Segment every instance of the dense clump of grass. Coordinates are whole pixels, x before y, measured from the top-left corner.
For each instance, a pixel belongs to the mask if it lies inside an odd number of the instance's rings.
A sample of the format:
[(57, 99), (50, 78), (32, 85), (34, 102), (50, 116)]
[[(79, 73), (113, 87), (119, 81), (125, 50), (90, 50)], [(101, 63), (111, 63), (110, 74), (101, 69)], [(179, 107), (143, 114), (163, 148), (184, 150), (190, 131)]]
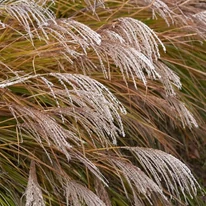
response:
[(197, 165), (203, 165), (204, 152), (199, 151), (205, 143), (205, 81), (205, 36), (206, 28), (204, 3), (194, 1), (144, 0), (119, 1), (87, 0), (83, 1), (45, 0), (0, 0), (0, 44), (1, 49), (0, 64), (0, 167), (1, 171), (0, 182), (0, 205), (11, 205), (41, 206), (48, 205), (86, 205), (90, 206), (135, 205), (164, 205), (205, 204), (198, 194), (202, 189), (188, 167), (195, 169), (192, 161), (197, 161)]

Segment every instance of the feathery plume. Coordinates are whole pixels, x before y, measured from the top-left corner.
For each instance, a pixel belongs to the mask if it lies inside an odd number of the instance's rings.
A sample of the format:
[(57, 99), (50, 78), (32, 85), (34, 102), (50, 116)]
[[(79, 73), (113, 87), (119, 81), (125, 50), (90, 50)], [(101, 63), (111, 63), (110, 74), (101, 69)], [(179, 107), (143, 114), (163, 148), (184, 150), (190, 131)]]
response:
[(127, 45), (123, 45), (116, 43), (118, 42), (103, 41), (100, 50), (107, 56), (111, 57), (117, 67), (119, 67), (124, 79), (125, 83), (127, 83), (127, 78), (131, 77), (133, 81), (135, 88), (137, 88), (135, 79), (138, 78), (143, 82), (146, 87), (147, 84), (147, 80), (144, 71), (146, 71), (147, 75), (155, 79), (160, 78), (160, 75), (157, 73), (153, 64), (146, 56), (134, 48)]
[[(72, 149), (72, 145), (68, 142), (76, 142), (77, 144), (81, 141), (75, 134), (70, 131), (65, 129), (58, 124), (55, 120), (47, 114), (46, 114), (42, 111), (34, 110), (36, 109), (25, 107), (21, 107), (13, 104), (12, 109), (12, 114), (15, 114), (15, 118), (19, 117), (23, 120), (23, 124), (21, 126), (23, 129), (29, 132), (35, 137), (36, 141), (40, 143), (40, 144), (46, 152), (46, 151), (43, 145), (43, 138), (49, 146), (54, 146), (65, 155), (68, 161), (73, 160), (79, 161), (80, 162), (85, 165), (86, 169), (87, 168), (98, 178), (106, 185), (107, 185), (105, 178), (103, 176), (99, 170), (88, 158), (84, 157), (81, 153), (76, 150)], [(48, 155), (49, 159), (52, 159), (49, 157)]]
[(75, 181), (71, 181), (66, 180), (64, 187), (65, 187), (66, 195), (67, 206), (82, 206), (82, 204), (84, 204), (88, 206), (106, 206), (106, 204), (94, 193), (90, 190), (84, 186), (80, 184)]
[(103, 201), (106, 205), (107, 206), (112, 206), (112, 205), (108, 192), (107, 192), (104, 184), (99, 179), (94, 177), (94, 185), (95, 191), (98, 197), (102, 200), (103, 200)]
[[(80, 142), (81, 140), (76, 137), (71, 131), (66, 130), (56, 123), (55, 120), (50, 117), (42, 112), (32, 109), (34, 108), (29, 108), (17, 106), (15, 105), (16, 106), (12, 106), (12, 112), (16, 115), (15, 118), (20, 117), (25, 122), (20, 126), (34, 136), (37, 142), (39, 142), (41, 146), (42, 146), (48, 156), (47, 152), (43, 145), (43, 139), (47, 142), (48, 146), (50, 146), (55, 145), (57, 149), (63, 153), (67, 158), (68, 161), (73, 160), (79, 161), (80, 162), (85, 165), (85, 167), (89, 169), (94, 175), (106, 185), (107, 185), (105, 178), (103, 176), (99, 170), (90, 160), (85, 157), (79, 152), (77, 150), (73, 150), (71, 144), (69, 143), (69, 139), (71, 142), (76, 140)], [(49, 159), (51, 160), (51, 159), (48, 155)]]
[(197, 13), (193, 15), (193, 17), (200, 21), (202, 24), (206, 25), (206, 11), (202, 11), (202, 12)]
[(175, 14), (168, 6), (164, 1), (160, 0), (144, 0), (142, 1), (138, 0), (134, 0), (135, 3), (140, 4), (138, 3), (142, 4), (148, 8), (148, 7), (152, 10), (152, 14), (153, 18), (157, 18), (156, 13), (164, 19), (168, 26), (170, 26), (170, 21), (173, 25), (174, 21), (174, 18)]
[[(165, 52), (166, 50), (163, 44), (155, 32), (142, 22), (132, 18), (126, 17), (122, 18), (119, 18), (106, 29), (102, 29), (98, 31), (102, 37), (102, 45), (96, 48), (98, 52), (100, 61), (103, 62), (104, 60), (108, 62), (107, 60), (108, 56), (112, 58), (117, 67), (119, 67), (121, 72), (123, 76), (124, 81), (127, 82), (127, 78), (132, 77), (133, 81), (136, 88), (136, 77), (143, 81), (143, 82), (146, 87), (147, 83), (146, 77), (144, 73), (145, 70), (149, 78), (159, 79), (161, 77), (155, 69), (153, 62), (157, 60), (160, 56), (158, 45), (162, 45), (161, 46)], [(101, 64), (103, 71), (105, 70), (104, 65)]]
[(81, 142), (80, 141), (73, 132), (66, 130), (57, 123), (54, 118), (53, 118), (47, 114), (43, 111), (35, 110), (37, 109), (22, 106), (14, 105), (13, 105), (9, 107), (12, 107), (13, 112), (15, 112), (16, 116), (17, 117), (21, 118), (23, 120), (23, 124), (21, 126), (22, 128), (34, 136), (35, 140), (40, 143), (40, 144), (43, 148), (43, 139), (46, 141), (49, 146), (54, 145), (67, 157), (68, 161), (69, 161), (71, 157), (70, 156), (69, 150), (72, 147), (68, 140), (77, 142), (77, 141)]
[(71, 153), (72, 160), (75, 160), (82, 163), (91, 173), (95, 175), (95, 177), (99, 179), (105, 186), (108, 186), (108, 182), (107, 180), (103, 175), (95, 164), (86, 157), (82, 155), (82, 153), (77, 150), (73, 149), (72, 148)]
[(101, 35), (103, 39), (107, 40), (111, 40), (113, 42), (117, 42), (123, 44), (127, 43), (126, 42), (125, 39), (116, 32), (110, 29), (102, 29), (104, 30), (100, 30), (99, 32)]
[(70, 19), (62, 19), (64, 20), (60, 20), (60, 25), (62, 22), (62, 27), (69, 29), (67, 28), (69, 28), (72, 33), (72, 29), (73, 30), (78, 33), (79, 36), (83, 39), (90, 44), (94, 44), (99, 45), (101, 44), (101, 36), (97, 33), (87, 26), (86, 25), (74, 20)]
[[(127, 181), (133, 193), (135, 204), (133, 205), (144, 205), (144, 204), (141, 197), (142, 194), (146, 198), (151, 205), (152, 205), (153, 200), (152, 195), (154, 193), (158, 194), (159, 198), (165, 203), (168, 203), (167, 199), (164, 195), (162, 189), (151, 179), (142, 171), (137, 167), (130, 163), (122, 160), (110, 158), (113, 160), (111, 160), (112, 164), (116, 165), (120, 171), (119, 172)], [(124, 192), (127, 194), (127, 191)], [(123, 180), (122, 183), (123, 185)], [(124, 185), (123, 186), (125, 189)]]
[(36, 0), (36, 3), (42, 6), (44, 6), (46, 3), (55, 4), (55, 1), (57, 0)]
[[(166, 49), (162, 42), (154, 31), (145, 24), (142, 22), (133, 18), (125, 17), (122, 18), (118, 18), (110, 27), (110, 29), (118, 34), (124, 39), (126, 43), (138, 50), (138, 51), (142, 53), (151, 61), (153, 61), (153, 59), (157, 60), (160, 56), (158, 46), (159, 45), (163, 48), (164, 52)], [(122, 41), (120, 38), (118, 40)]]
[(172, 97), (173, 96), (168, 96), (167, 100), (171, 106), (171, 109), (173, 109), (178, 113), (178, 117), (179, 116), (182, 123), (184, 129), (187, 125), (187, 127), (192, 128), (193, 126), (198, 127), (197, 121), (195, 119), (192, 113), (186, 108), (185, 104), (176, 98)]
[[(10, 81), (8, 80), (0, 84), (0, 88), (4, 88), (18, 83), (22, 83), (31, 79), (41, 79), (49, 89), (59, 109), (60, 115), (63, 115), (64, 110), (65, 115), (69, 115), (76, 114), (76, 120), (80, 120), (86, 129), (90, 133), (91, 131), (95, 132), (102, 141), (107, 144), (109, 142), (105, 135), (111, 137), (113, 145), (117, 143), (117, 138), (120, 134), (124, 136), (124, 131), (122, 121), (119, 112), (126, 114), (126, 110), (123, 106), (117, 99), (106, 87), (95, 80), (83, 75), (52, 73), (51, 72), (48, 76), (57, 78), (63, 87), (63, 90), (57, 90), (52, 82), (48, 80), (45, 76), (39, 75), (32, 75), (24, 77), (16, 77)], [(21, 115), (28, 115), (27, 120), (32, 119), (28, 122), (36, 122), (45, 133), (46, 131), (47, 141), (48, 141), (50, 135), (56, 143), (59, 147), (62, 144), (66, 146), (67, 144), (63, 143), (66, 138), (65, 133), (57, 124), (53, 118), (48, 116), (48, 114), (39, 111), (35, 111), (31, 108), (24, 108), (26, 112), (19, 107), (17, 109)], [(65, 110), (67, 109), (61, 109), (60, 104), (58, 99), (63, 97), (67, 97), (67, 105), (74, 109)], [(75, 142), (78, 139), (75, 135), (71, 133), (70, 135)], [(45, 123), (50, 121), (48, 130), (43, 128), (47, 128)], [(58, 142), (57, 136), (60, 135), (62, 143)], [(30, 128), (33, 128), (35, 124), (30, 124)], [(91, 124), (94, 124), (92, 130), (88, 128), (90, 128)], [(63, 153), (67, 154), (66, 149)], [(53, 130), (52, 134), (49, 133)]]
[(93, 13), (94, 14), (95, 13), (96, 15), (96, 8), (100, 7), (104, 8), (104, 0), (84, 0), (84, 1), (88, 7), (88, 9), (90, 9)]
[(42, 25), (42, 26), (49, 32), (45, 33), (46, 37), (46, 39), (49, 39), (48, 34), (49, 33), (53, 33), (56, 37), (57, 40), (58, 38), (60, 43), (61, 42), (72, 44), (76, 43), (76, 46), (80, 45), (84, 51), (88, 46), (89, 45), (95, 44), (100, 45), (101, 41), (101, 38), (99, 34), (98, 34), (87, 26), (86, 25), (72, 19), (68, 18), (69, 19), (59, 19), (54, 22), (53, 21), (49, 21)]
[(8, 15), (18, 21), (20, 25), (22, 25), (25, 30), (29, 36), (31, 41), (34, 35), (34, 31), (39, 37), (38, 29), (43, 24), (47, 22), (48, 20), (55, 21), (55, 18), (51, 12), (48, 8), (44, 8), (36, 2), (33, 0), (21, 0), (17, 1), (13, 0), (2, 0), (0, 3), (0, 10), (3, 15)]
[(197, 13), (193, 15), (192, 14), (192, 18), (195, 24), (195, 26), (197, 30), (201, 37), (202, 36), (205, 40), (206, 28), (205, 30), (206, 24), (206, 11), (202, 11), (202, 12)]
[(186, 193), (188, 193), (192, 198), (194, 194), (196, 196), (197, 188), (199, 185), (189, 169), (186, 165), (179, 160), (173, 156), (162, 151), (149, 148), (135, 147), (127, 147), (126, 149), (130, 150), (131, 151), (135, 154), (146, 171), (147, 173), (152, 175), (155, 181), (160, 188), (162, 184), (162, 179), (164, 182), (168, 190), (172, 195), (176, 195), (179, 199), (180, 197), (180, 192), (182, 193), (185, 199), (185, 202), (187, 202)]
[(145, 0), (149, 3), (152, 3), (152, 6), (151, 6), (153, 14), (153, 18), (157, 18), (155, 12), (159, 15), (164, 19), (168, 26), (170, 26), (170, 22), (168, 21), (171, 21), (173, 25), (174, 21), (174, 17), (173, 16), (175, 15), (172, 10), (171, 11), (169, 7), (168, 7), (166, 3), (160, 0), (154, 0), (156, 1), (150, 0)]
[[(84, 118), (88, 119), (87, 120), (84, 125), (87, 128), (86, 124), (90, 124), (95, 122), (96, 129), (94, 130), (100, 138), (104, 138), (104, 142), (109, 142), (104, 137), (106, 132), (106, 135), (111, 137), (113, 144), (117, 144), (117, 137), (119, 136), (118, 132), (119, 133), (124, 136), (124, 131), (122, 121), (118, 111), (126, 115), (126, 111), (122, 104), (112, 94), (107, 88), (95, 80), (83, 75), (69, 74), (51, 73), (50, 75), (55, 77), (63, 84), (65, 88), (72, 87), (72, 90), (65, 89), (67, 94), (73, 103), (79, 106), (76, 111), (81, 112), (76, 117), (78, 120), (80, 116), (83, 117), (82, 122), (84, 122)], [(62, 93), (58, 95), (66, 95)], [(73, 111), (75, 113), (76, 106)], [(115, 120), (118, 127), (114, 123)], [(75, 93), (78, 97), (73, 94)]]
[(28, 80), (39, 77), (41, 75), (25, 75), (24, 77), (17, 75), (19, 74), (14, 73), (16, 76), (13, 78), (8, 79), (10, 80), (1, 81), (0, 86), (0, 88), (4, 88), (20, 83), (22, 83)]
[(25, 190), (26, 200), (26, 206), (45, 206), (44, 200), (43, 199), (43, 195), (40, 187), (37, 180), (36, 169), (35, 163), (32, 159), (31, 162), (29, 176), (27, 187), (26, 192)]
[[(97, 33), (84, 24), (81, 23), (72, 19), (67, 18), (69, 19), (61, 19), (54, 21), (48, 21), (45, 23), (41, 25), (42, 30), (45, 37), (45, 41), (48, 43), (51, 38), (53, 38), (63, 47), (65, 51), (65, 55), (69, 58), (69, 63), (73, 63), (71, 57), (75, 58), (80, 57), (87, 54), (87, 48), (90, 47), (94, 49), (95, 45), (100, 45), (101, 43), (101, 36)], [(81, 47), (82, 51), (79, 49)]]
[(180, 81), (179, 75), (178, 77), (168, 66), (163, 63), (159, 61), (158, 60), (155, 64), (156, 71), (160, 74), (161, 78), (158, 80), (163, 84), (167, 95), (170, 96), (175, 96), (176, 94), (174, 90), (173, 85), (174, 85), (179, 89), (181, 89), (182, 85)]

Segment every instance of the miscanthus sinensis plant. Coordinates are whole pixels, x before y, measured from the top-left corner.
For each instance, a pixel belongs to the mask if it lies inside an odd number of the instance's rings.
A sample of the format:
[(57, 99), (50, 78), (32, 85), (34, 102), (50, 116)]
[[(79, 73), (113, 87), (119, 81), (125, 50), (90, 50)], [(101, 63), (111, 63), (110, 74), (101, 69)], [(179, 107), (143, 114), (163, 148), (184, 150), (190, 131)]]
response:
[(197, 133), (204, 134), (203, 122), (200, 114), (203, 110), (205, 98), (203, 87), (205, 58), (204, 43), (206, 26), (204, 6), (196, 1), (142, 0), (113, 1), (93, 0), (78, 1), (54, 0), (0, 0), (0, 144), (0, 205), (24, 205), (29, 206), (62, 205), (87, 206), (166, 205), (179, 205), (190, 204), (192, 198), (196, 196), (200, 186), (188, 167), (181, 161), (177, 151), (183, 150), (184, 136), (195, 141), (199, 138)]

